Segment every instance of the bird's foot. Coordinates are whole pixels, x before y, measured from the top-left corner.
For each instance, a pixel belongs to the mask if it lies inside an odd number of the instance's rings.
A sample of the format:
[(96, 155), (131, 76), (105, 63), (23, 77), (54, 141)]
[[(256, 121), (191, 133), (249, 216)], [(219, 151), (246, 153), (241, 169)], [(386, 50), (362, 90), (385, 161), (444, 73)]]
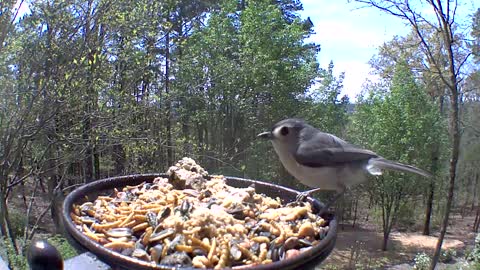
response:
[(307, 201), (306, 200), (306, 198), (311, 194), (307, 191), (303, 192), (302, 192), (297, 195), (296, 198), (295, 202), (299, 203)]
[(296, 197), (296, 202), (305, 202), (307, 197), (308, 197), (313, 193), (318, 191), (322, 189), (318, 188), (316, 189), (314, 189), (306, 191), (299, 193)]
[(298, 193), (295, 200), (288, 203), (287, 206), (291, 207), (302, 206), (305, 204), (307, 198), (310, 194), (309, 190), (304, 192)]

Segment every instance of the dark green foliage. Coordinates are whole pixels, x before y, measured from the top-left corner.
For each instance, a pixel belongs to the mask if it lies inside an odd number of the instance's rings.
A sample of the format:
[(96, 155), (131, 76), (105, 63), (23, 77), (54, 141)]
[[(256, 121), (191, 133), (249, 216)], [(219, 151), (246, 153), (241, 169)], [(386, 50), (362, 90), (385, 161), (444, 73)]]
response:
[(77, 255), (77, 253), (75, 249), (69, 244), (65, 238), (60, 235), (55, 235), (49, 238), (48, 237), (48, 242), (54, 246), (60, 253), (63, 259), (63, 260), (67, 260)]
[(329, 65), (328, 69), (322, 72), (321, 81), (318, 89), (314, 89), (308, 100), (309, 104), (306, 110), (305, 114), (310, 123), (326, 132), (334, 134), (340, 137), (346, 137), (346, 129), (348, 122), (348, 105), (350, 104), (348, 96), (341, 96), (341, 92), (343, 89), (343, 82), (344, 76), (343, 72), (337, 79), (333, 74), (334, 68), (333, 61)]
[(26, 226), (27, 226), (27, 218), (24, 213), (18, 212), (12, 212), (9, 217), (10, 221), (10, 225), (12, 229), (12, 231), (16, 236), (21, 237), (24, 235)]
[[(438, 107), (416, 81), (405, 61), (399, 61), (396, 66), (390, 88), (382, 91), (372, 91), (361, 97), (352, 121), (353, 123), (351, 132), (352, 136), (357, 143), (375, 151), (380, 155), (388, 159), (414, 165), (423, 168), (429, 168), (431, 161), (431, 153), (435, 143), (446, 141), (446, 129), (438, 111)], [(423, 178), (409, 174), (387, 173), (380, 177), (376, 177), (367, 184), (367, 189), (376, 204), (382, 211), (382, 219), (385, 241), (383, 246), (386, 250), (386, 241), (392, 227), (398, 219), (402, 208), (411, 198), (420, 195), (430, 182), (427, 178)]]
[[(19, 210), (6, 206), (8, 189), (20, 185), (22, 177), (46, 192), (46, 198), (55, 198), (65, 186), (88, 182), (102, 177), (135, 173), (162, 172), (183, 156), (191, 156), (210, 172), (272, 180), (285, 184), (293, 184), (279, 177), (280, 166), (269, 144), (256, 140), (256, 134), (282, 118), (294, 115), (308, 105), (304, 98), (307, 90), (320, 72), (316, 57), (318, 50), (317, 45), (305, 43), (314, 26), (301, 19), (297, 13), (301, 8), (300, 1), (236, 1), (232, 0), (214, 1), (174, 1), (127, 0), (114, 2), (99, 0), (41, 0), (29, 2), (30, 13), (18, 20), (13, 20), (13, 3), (0, 2), (5, 13), (0, 22), (0, 235), (30, 239), (37, 228), (32, 225), (32, 216), (25, 231), (20, 229), (18, 216), (9, 212)], [(52, 238), (61, 250), (67, 250), (65, 241)], [(23, 245), (16, 239), (18, 248), (11, 253), (20, 255)], [(30, 207), (35, 208), (38, 201), (33, 201)]]
[(480, 263), (480, 234), (477, 234), (475, 238), (473, 250), (466, 256), (467, 259), (476, 263)]
[[(172, 1), (163, 3), (147, 1), (126, 1), (121, 5), (111, 5), (102, 1), (45, 1), (34, 2), (31, 7), (32, 12), (17, 24), (19, 33), (13, 33), (18, 43), (9, 47), (18, 55), (8, 60), (19, 67), (12, 71), (12, 82), (16, 81), (22, 94), (29, 95), (31, 90), (42, 95), (36, 97), (35, 104), (45, 109), (36, 115), (49, 129), (42, 128), (29, 149), (25, 149), (30, 156), (23, 161), (28, 165), (37, 159), (43, 169), (53, 166), (57, 175), (65, 173), (80, 175), (87, 181), (103, 176), (139, 172), (165, 171), (174, 161), (186, 155), (192, 156), (211, 171), (253, 176), (274, 169), (273, 159), (258, 158), (266, 161), (263, 165), (249, 159), (257, 155), (253, 149), (256, 133), (279, 119), (295, 113), (306, 104), (300, 99), (318, 74), (317, 47), (303, 42), (310, 32), (295, 12), (301, 8), (299, 1), (246, 1), (244, 7), (239, 10), (238, 1)], [(55, 159), (44, 163), (44, 151)]]
[[(182, 143), (189, 145), (194, 155), (199, 154), (201, 163), (214, 168), (214, 171), (253, 176), (263, 173), (270, 178), (276, 166), (274, 159), (257, 154), (258, 147), (266, 148), (253, 139), (257, 133), (279, 119), (295, 114), (305, 104), (299, 99), (305, 92), (317, 74), (318, 66), (315, 57), (316, 50), (310, 44), (304, 44), (302, 40), (307, 34), (298, 18), (290, 23), (284, 20), (280, 8), (267, 1), (250, 1), (240, 13), (236, 12), (236, 1), (225, 1), (220, 11), (210, 16), (207, 26), (199, 28), (183, 45), (178, 79), (176, 83), (179, 92), (178, 111), (180, 116), (182, 136), (187, 130), (193, 134), (182, 139)], [(215, 161), (212, 157), (230, 161), (226, 165)]]
[(5, 261), (10, 263), (11, 269), (14, 269), (25, 270), (29, 269), (27, 261), (26, 256), (18, 255), (17, 254), (14, 248), (12, 242), (3, 237), (0, 237), (0, 255), (3, 259)]

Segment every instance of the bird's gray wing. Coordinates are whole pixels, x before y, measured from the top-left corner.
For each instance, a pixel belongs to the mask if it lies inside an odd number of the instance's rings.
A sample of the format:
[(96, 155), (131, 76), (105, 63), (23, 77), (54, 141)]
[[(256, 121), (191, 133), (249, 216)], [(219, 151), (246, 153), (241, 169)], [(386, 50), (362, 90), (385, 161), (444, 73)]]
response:
[(373, 157), (378, 157), (377, 154), (369, 150), (359, 148), (331, 134), (320, 132), (316, 130), (311, 130), (311, 131), (300, 134), (300, 141), (294, 156), (297, 162), (300, 164), (311, 167), (336, 166), (358, 161), (365, 161)]
[(311, 167), (336, 166), (359, 161), (366, 161), (371, 158), (378, 157), (378, 155), (371, 151), (350, 146), (342, 147), (337, 147), (317, 148), (306, 145), (298, 147), (295, 156), (296, 161), (300, 164)]

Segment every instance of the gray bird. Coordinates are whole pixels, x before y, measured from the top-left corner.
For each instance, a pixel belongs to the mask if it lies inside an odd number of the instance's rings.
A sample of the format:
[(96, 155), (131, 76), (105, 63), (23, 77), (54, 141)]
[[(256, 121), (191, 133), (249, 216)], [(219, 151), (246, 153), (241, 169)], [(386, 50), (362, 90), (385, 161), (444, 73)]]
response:
[(426, 177), (432, 177), (429, 173), (413, 166), (408, 165), (388, 160), (369, 150), (359, 148), (331, 134), (322, 132), (300, 119), (285, 119), (275, 124), (270, 131), (260, 133), (258, 137), (271, 140), (274, 148), (281, 162), (288, 172), (302, 183), (314, 189), (302, 193), (297, 199), (301, 200), (319, 190), (334, 190), (338, 193), (321, 211), (325, 210), (343, 194), (347, 188), (361, 183), (367, 180), (367, 175), (381, 175), (383, 169), (410, 172)]

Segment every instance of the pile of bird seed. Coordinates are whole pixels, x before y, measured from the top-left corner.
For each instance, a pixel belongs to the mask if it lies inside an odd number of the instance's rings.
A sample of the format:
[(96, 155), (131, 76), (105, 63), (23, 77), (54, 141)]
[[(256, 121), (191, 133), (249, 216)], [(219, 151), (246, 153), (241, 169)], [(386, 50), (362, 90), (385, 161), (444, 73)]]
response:
[(295, 203), (283, 204), (279, 198), (272, 198), (262, 194), (257, 194), (254, 187), (238, 188), (227, 185), (225, 177), (218, 175), (210, 175), (190, 158), (184, 158), (167, 171), (168, 178), (155, 178), (152, 183), (145, 182), (135, 186), (125, 186), (120, 190), (114, 189), (110, 196), (106, 195), (98, 196), (95, 200), (73, 206), (71, 217), (78, 229), (91, 239), (114, 251), (148, 262), (176, 267), (212, 268), (217, 269), (227, 267), (240, 268), (277, 261), (292, 257), (315, 246), (326, 236), (328, 229), (328, 222), (314, 214), (310, 203)]

